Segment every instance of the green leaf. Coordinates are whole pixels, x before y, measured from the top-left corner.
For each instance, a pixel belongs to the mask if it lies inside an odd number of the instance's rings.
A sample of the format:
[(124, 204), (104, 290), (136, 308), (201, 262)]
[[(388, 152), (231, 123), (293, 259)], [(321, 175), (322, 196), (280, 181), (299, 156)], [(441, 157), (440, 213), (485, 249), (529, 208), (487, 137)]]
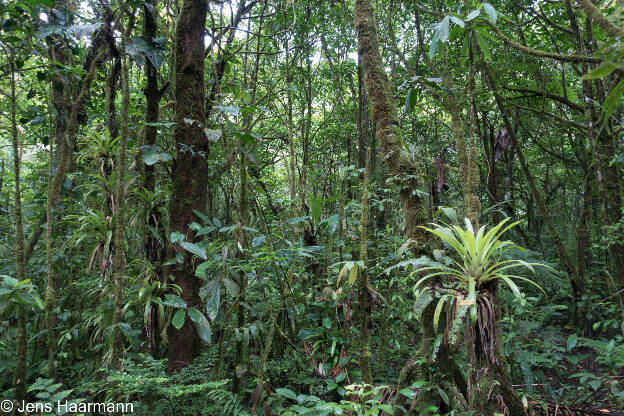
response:
[(356, 281), (357, 277), (358, 267), (356, 264), (354, 264), (350, 271), (348, 279), (348, 283), (351, 285), (354, 285)]
[(340, 372), (336, 377), (336, 382), (339, 383), (345, 379), (346, 377), (346, 372), (342, 371), (344, 372)]
[(206, 302), (206, 312), (211, 321), (214, 321), (219, 311), (220, 304), (221, 288), (219, 280), (215, 279), (209, 282), (204, 286), (202, 287), (200, 295), (205, 298)]
[(203, 314), (201, 312), (194, 308), (192, 308), (188, 310), (188, 314), (190, 318), (193, 322), (198, 322)]
[(310, 199), (310, 205), (311, 215), (316, 225), (319, 223), (322, 210), (322, 205), (323, 199), (321, 195), (316, 195), (311, 198)]
[(332, 323), (331, 318), (327, 317), (324, 317), (322, 321), (323, 326), (328, 329), (331, 329)]
[(143, 151), (142, 156), (144, 163), (150, 166), (160, 161), (168, 161), (172, 160), (171, 154), (160, 152), (158, 146), (143, 146), (142, 149)]
[(238, 284), (231, 279), (226, 277), (225, 276), (222, 280), (228, 294), (232, 297), (234, 297), (238, 296), (240, 290)]
[(261, 236), (254, 237), (251, 244), (252, 248), (253, 248), (257, 247), (261, 245), (266, 241), (266, 237), (265, 235), (261, 235)]
[(166, 304), (164, 305), (169, 306), (177, 308), (186, 308), (186, 302), (180, 297), (174, 294), (168, 293), (164, 295), (166, 300), (161, 303)]
[(184, 235), (181, 233), (177, 231), (175, 231), (170, 234), (170, 240), (171, 244), (174, 244), (180, 242), (184, 240)]
[(483, 2), (483, 8), (486, 13), (494, 25), (497, 21), (497, 13), (494, 7), (489, 3), (485, 2), (484, 4)]
[(404, 388), (399, 391), (399, 393), (409, 398), (409, 399), (413, 399), (418, 393), (408, 388)]
[(339, 218), (339, 214), (335, 214), (327, 218), (327, 222), (329, 230), (330, 235), (334, 235), (336, 231), (338, 228)]
[(596, 79), (601, 78), (608, 75), (616, 69), (618, 68), (609, 62), (605, 62), (593, 70), (583, 76), (582, 79), (587, 80), (592, 79)]
[(448, 40), (450, 31), (449, 28), (450, 17), (449, 16), (445, 16), (442, 21), (438, 24), (437, 30), (438, 32), (439, 40), (444, 43)]
[(435, 333), (437, 334), (438, 332), (438, 327), (440, 315), (443, 307), (446, 301), (449, 297), (450, 295), (446, 294), (441, 297), (436, 306), (434, 313), (433, 324)]
[(296, 395), (292, 390), (285, 388), (278, 388), (280, 389), (276, 389), (276, 393), (281, 396), (287, 398), (294, 400), (296, 400)]
[(174, 315), (171, 322), (174, 327), (179, 330), (184, 324), (185, 319), (186, 315), (186, 310), (182, 309), (179, 309)]
[(207, 269), (212, 265), (212, 261), (205, 261), (198, 265), (195, 271), (195, 276), (199, 278), (204, 279), (207, 277), (206, 272)]
[(240, 107), (232, 106), (214, 106), (217, 110), (228, 113), (234, 116), (238, 116), (240, 112)]
[[(205, 343), (211, 343), (211, 335), (212, 337), (211, 327), (209, 322), (206, 318), (201, 312), (197, 311), (199, 315), (195, 317), (197, 317), (197, 321), (194, 321), (195, 326), (199, 336)], [(190, 316), (190, 311), (189, 314)]]
[(6, 275), (2, 275), (4, 282), (5, 283), (10, 286), (13, 287), (14, 287), (18, 286), (19, 282), (18, 279), (16, 279), (10, 276)]
[(499, 276), (509, 287), (512, 291), (515, 297), (524, 305), (524, 300), (520, 291), (516, 284), (508, 277), (503, 275)]
[(455, 22), (454, 23), (462, 28), (466, 27), (465, 26), (465, 24), (463, 20), (456, 16), (450, 16), (451, 21)]
[(491, 56), (488, 43), (484, 36), (479, 32), (475, 31), (477, 42), (483, 54), (486, 59), (491, 60)]
[(446, 393), (443, 389), (439, 388), (438, 387), (438, 392), (440, 395), (440, 396), (444, 402), (448, 407), (449, 404), (449, 399)]
[(180, 242), (180, 246), (181, 246), (186, 250), (197, 256), (203, 258), (201, 259), (207, 260), (207, 255), (205, 250), (196, 245), (192, 243), (183, 241), (184, 242)]
[(407, 113), (409, 113), (413, 112), (413, 110), (417, 102), (417, 93), (415, 90), (411, 89), (408, 92), (406, 99), (405, 105), (405, 109)]
[(428, 290), (424, 290), (424, 291), (420, 293), (414, 305), (413, 312), (415, 319), (419, 320), (425, 308), (430, 304), (433, 299), (432, 293)]
[(577, 342), (577, 335), (575, 334), (571, 334), (568, 338), (566, 347), (569, 352), (571, 350), (576, 346)]
[(470, 21), (474, 19), (480, 15), (481, 9), (477, 9), (470, 13), (464, 20), (466, 21)]
[(430, 44), (429, 53), (429, 59), (433, 59), (437, 52), (439, 47), (440, 42), (439, 37), (439, 32), (437, 29), (432, 37), (432, 39)]
[(142, 59), (142, 55), (146, 56), (150, 62), (154, 67), (159, 68), (165, 62), (165, 53), (164, 46), (150, 39), (146, 39), (143, 37), (133, 37), (126, 46), (126, 52), (141, 63)]

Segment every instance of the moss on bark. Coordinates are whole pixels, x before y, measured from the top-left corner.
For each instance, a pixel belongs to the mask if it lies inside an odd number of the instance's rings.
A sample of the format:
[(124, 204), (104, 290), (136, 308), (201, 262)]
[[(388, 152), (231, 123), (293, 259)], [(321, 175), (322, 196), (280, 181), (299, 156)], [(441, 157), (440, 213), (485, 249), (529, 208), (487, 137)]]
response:
[[(171, 230), (181, 232), (187, 241), (192, 241), (195, 233), (188, 226), (194, 221), (198, 220), (192, 210), (203, 211), (205, 207), (208, 172), (207, 158), (209, 147), (204, 131), (204, 105), (205, 101), (204, 82), (204, 37), (207, 5), (205, 0), (184, 0), (177, 25), (175, 63), (175, 119), (176, 123), (174, 132), (177, 154), (173, 170), (173, 188), (170, 209)], [(200, 353), (201, 341), (195, 328), (190, 319), (186, 319), (180, 330), (169, 327), (169, 337), (168, 372), (173, 373), (189, 365)], [(163, 269), (163, 278), (168, 279), (171, 273), (174, 277), (174, 283), (181, 288), (183, 297), (188, 307), (201, 309), (199, 291), (201, 281), (194, 276), (191, 255), (177, 244), (169, 248), (169, 256), (173, 257), (178, 253), (184, 257), (183, 263)]]

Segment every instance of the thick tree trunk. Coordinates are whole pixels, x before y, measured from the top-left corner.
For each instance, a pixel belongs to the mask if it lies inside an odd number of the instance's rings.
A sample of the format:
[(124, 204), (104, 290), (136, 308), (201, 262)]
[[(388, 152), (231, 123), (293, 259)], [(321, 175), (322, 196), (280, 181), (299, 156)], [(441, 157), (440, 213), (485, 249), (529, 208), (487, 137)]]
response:
[[(401, 138), (395, 105), (389, 91), (389, 82), (384, 70), (384, 66), (380, 52), (373, 7), (370, 0), (355, 0), (355, 25), (358, 35), (358, 43), (364, 69), (366, 89), (371, 111), (371, 121), (376, 125), (375, 136), (389, 172), (399, 184), (402, 209), (406, 227), (406, 237), (414, 241), (412, 251), (416, 257), (427, 254), (429, 250), (428, 236), (424, 230), (418, 227), (428, 221), (427, 201), (422, 198), (418, 191), (421, 186), (421, 176), (415, 165), (410, 159)], [(420, 349), (413, 355), (400, 372), (397, 389), (407, 388), (415, 377), (424, 377), (435, 383), (449, 385), (445, 389), (448, 395), (452, 397), (455, 409), (466, 409), (464, 396), (465, 384), (456, 364), (451, 360), (445, 347), (441, 345), (437, 360), (431, 361), (431, 345), (433, 338), (432, 320), (433, 308), (426, 308), (423, 319), (423, 335)], [(439, 406), (442, 402), (440, 395), (426, 394), (420, 397), (416, 409), (424, 410), (430, 405)], [(398, 394), (394, 406), (395, 415), (403, 415), (405, 407), (405, 396)]]
[(486, 285), (478, 296), (478, 317), (477, 324), (473, 327), (469, 322), (466, 327), (467, 351), (469, 366), (469, 383), (468, 400), (471, 410), (476, 410), (479, 415), (490, 416), (503, 413), (515, 416), (526, 416), (527, 412), (519, 397), (513, 388), (509, 375), (507, 362), (503, 350), (503, 345), (500, 326), (501, 312), (498, 306), (497, 289), (497, 282), (493, 281)]
[[(185, 236), (186, 241), (192, 241), (195, 234), (188, 226), (194, 221), (199, 221), (192, 210), (203, 210), (205, 206), (208, 172), (208, 165), (206, 159), (209, 150), (208, 141), (204, 132), (205, 103), (204, 80), (204, 38), (207, 4), (205, 0), (184, 0), (177, 24), (175, 66), (175, 119), (176, 123), (174, 132), (177, 154), (173, 171), (173, 186), (170, 213), (171, 230), (179, 232)], [(168, 373), (173, 373), (189, 365), (200, 354), (201, 340), (191, 320), (187, 318), (179, 330), (171, 326), (169, 330), (169, 350)], [(177, 244), (169, 248), (169, 257), (174, 257), (177, 252), (183, 256), (183, 262), (163, 269), (163, 278), (168, 280), (169, 274), (173, 275), (175, 284), (182, 288), (182, 296), (189, 308), (195, 307), (201, 310), (201, 300), (199, 294), (201, 280), (196, 278), (194, 274), (191, 255)]]
[(357, 0), (355, 4), (355, 25), (358, 35), (358, 45), (362, 60), (365, 76), (365, 84), (371, 112), (371, 119), (376, 125), (375, 136), (386, 164), (390, 173), (399, 184), (407, 237), (414, 240), (415, 254), (424, 254), (428, 252), (427, 242), (428, 238), (425, 231), (418, 227), (428, 221), (427, 203), (418, 191), (422, 185), (418, 180), (421, 176), (415, 165), (410, 159), (401, 138), (395, 105), (389, 93), (389, 84), (380, 52), (374, 13), (370, 0)]

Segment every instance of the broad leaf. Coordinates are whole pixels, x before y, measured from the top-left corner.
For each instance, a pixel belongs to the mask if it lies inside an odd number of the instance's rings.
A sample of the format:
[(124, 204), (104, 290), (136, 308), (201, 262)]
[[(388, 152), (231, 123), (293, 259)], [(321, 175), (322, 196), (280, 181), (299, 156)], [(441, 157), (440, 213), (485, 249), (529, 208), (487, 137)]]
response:
[(205, 299), (206, 305), (206, 312), (211, 321), (214, 321), (219, 312), (220, 304), (221, 288), (219, 280), (215, 279), (209, 282), (204, 286), (201, 289), (200, 295)]
[(205, 260), (207, 260), (207, 255), (205, 250), (194, 244), (189, 242), (183, 241), (179, 243), (184, 249), (199, 257), (200, 257)]
[(174, 315), (171, 322), (174, 327), (179, 330), (184, 324), (185, 319), (186, 315), (186, 310), (182, 309), (179, 309)]
[(483, 2), (483, 8), (486, 13), (494, 25), (497, 21), (497, 13), (493, 6), (489, 3), (485, 2), (484, 4)]
[(205, 343), (211, 343), (211, 335), (212, 337), (211, 327), (209, 322), (206, 318), (201, 312), (197, 311), (198, 315), (197, 317), (197, 321), (194, 321), (195, 326), (199, 336)]

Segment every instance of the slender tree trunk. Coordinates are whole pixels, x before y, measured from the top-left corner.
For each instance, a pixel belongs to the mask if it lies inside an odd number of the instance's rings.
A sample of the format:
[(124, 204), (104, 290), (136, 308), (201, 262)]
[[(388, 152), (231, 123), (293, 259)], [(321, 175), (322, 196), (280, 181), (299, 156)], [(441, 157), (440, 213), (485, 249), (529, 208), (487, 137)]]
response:
[[(94, 51), (95, 55), (90, 63), (88, 72), (81, 81), (81, 86), (78, 95), (75, 99), (68, 117), (67, 125), (62, 134), (61, 147), (57, 147), (58, 162), (57, 167), (52, 184), (52, 199), (56, 206), (56, 201), (60, 194), (61, 186), (70, 163), (72, 154), (72, 148), (71, 144), (74, 140), (79, 126), (79, 113), (83, 108), (90, 90), (91, 84), (95, 76), (97, 71), (105, 56), (105, 51), (101, 49)], [(47, 217), (43, 216), (34, 230), (25, 253), (25, 261), (28, 262), (33, 254), (38, 241), (44, 229), (43, 226)], [(60, 134), (57, 129), (57, 135)]]
[[(48, 177), (46, 207), (46, 245), (46, 286), (44, 303), (46, 316), (45, 316), (48, 359), (47, 375), (49, 379), (55, 380), (56, 376), (55, 354), (56, 344), (55, 328), (57, 319), (56, 312), (56, 295), (54, 283), (52, 253), (52, 207), (53, 203), (52, 198), (52, 186), (54, 159), (54, 142), (52, 139), (55, 127), (51, 116), (50, 119), (50, 132)], [(51, 87), (50, 97), (53, 102), (52, 88)]]
[[(24, 251), (25, 245), (24, 236), (20, 178), (21, 164), (21, 153), (22, 149), (20, 145), (17, 123), (17, 103), (15, 71), (14, 62), (14, 56), (10, 55), (9, 60), (11, 83), (11, 128), (13, 159), (15, 183), (14, 208), (15, 238), (15, 249), (14, 247), (16, 278), (20, 281), (25, 280), (25, 256)], [(27, 347), (26, 318), (24, 309), (21, 306), (18, 310), (18, 336), (16, 340), (17, 357), (15, 375), (14, 373), (15, 398), (19, 401), (24, 400), (26, 396), (27, 380), (26, 381), (27, 359)]]
[[(175, 123), (174, 135), (177, 153), (173, 171), (173, 188), (170, 206), (171, 230), (179, 232), (185, 236), (186, 241), (192, 241), (195, 234), (188, 226), (194, 221), (200, 221), (192, 210), (203, 210), (206, 204), (206, 195), (208, 172), (207, 158), (209, 150), (208, 142), (204, 130), (205, 111), (204, 72), (204, 39), (207, 5), (206, 0), (183, 0), (176, 31), (175, 76)], [(185, 319), (183, 326), (179, 330), (171, 326), (169, 330), (169, 350), (168, 373), (174, 373), (187, 366), (200, 354), (201, 340), (190, 319)], [(169, 255), (173, 258), (177, 252), (183, 256), (183, 262), (163, 269), (163, 280), (167, 280), (171, 273), (174, 278), (174, 283), (181, 288), (183, 297), (188, 307), (202, 309), (199, 293), (201, 282), (194, 274), (191, 255), (177, 243), (169, 248)]]
[[(123, 347), (123, 335), (118, 325), (122, 322), (122, 304), (124, 292), (124, 286), (123, 282), (125, 265), (126, 261), (124, 248), (125, 244), (125, 200), (126, 186), (125, 182), (127, 151), (127, 141), (129, 129), (129, 112), (130, 98), (128, 74), (128, 66), (127, 59), (123, 57), (122, 62), (121, 76), (122, 90), (122, 119), (119, 157), (117, 168), (119, 178), (116, 193), (116, 197), (114, 239), (113, 278), (113, 293), (114, 297), (113, 324), (114, 329), (112, 351), (112, 366), (117, 369), (121, 364), (120, 360)], [(122, 37), (122, 49), (124, 49), (125, 42)]]
[(528, 181), (531, 193), (537, 204), (539, 210), (550, 232), (561, 262), (567, 274), (574, 293), (575, 301), (580, 300), (585, 288), (584, 282), (580, 278), (577, 270), (568, 251), (565, 246), (562, 238), (554, 224), (552, 214), (546, 206), (533, 176), (530, 171), (514, 129), (513, 129), (502, 100), (495, 83), (489, 72), (485, 68), (481, 71), (493, 93), (506, 128), (511, 137), (511, 140), (522, 169)]
[[(159, 119), (159, 103), (169, 84), (165, 83), (159, 90), (158, 85), (158, 70), (146, 56), (145, 59), (146, 86), (143, 91), (146, 101), (144, 134), (143, 139), (143, 146), (155, 146), (157, 142), (158, 128), (155, 124)], [(145, 348), (153, 355), (157, 354), (160, 346), (161, 331), (158, 305), (152, 303), (149, 322), (143, 329), (142, 338)], [(164, 255), (164, 244), (145, 226), (144, 250), (146, 257), (155, 269), (155, 275), (159, 275)], [(157, 0), (148, 0), (143, 7), (143, 30), (144, 38), (151, 43), (158, 33), (157, 20)], [(151, 227), (163, 236), (165, 232), (160, 212), (157, 206), (152, 205), (146, 213), (145, 225)], [(156, 187), (156, 173), (154, 165), (145, 165), (141, 159), (140, 164), (144, 167), (144, 187), (154, 198)]]
[[(242, 227), (247, 226), (248, 216), (247, 175), (246, 160), (245, 151), (240, 151), (240, 182), (239, 205), (239, 221), (236, 233), (238, 246), (236, 256), (239, 260), (244, 261), (245, 255), (243, 250), (246, 246), (246, 237), (245, 232)], [(236, 338), (236, 345), (234, 367), (233, 392), (239, 394), (241, 390), (242, 377), (246, 369), (246, 348), (245, 341), (242, 336)], [(240, 304), (245, 301), (245, 293), (247, 285), (247, 272), (242, 269), (239, 273), (240, 300), (236, 305), (237, 327), (242, 335), (246, 320), (245, 308)], [(241, 142), (240, 147), (244, 146)]]
[(476, 230), (479, 226), (479, 213), (481, 206), (477, 193), (477, 189), (480, 183), (479, 174), (477, 163), (477, 151), (475, 134), (477, 119), (477, 111), (475, 97), (475, 87), (474, 64), (473, 48), (471, 46), (469, 50), (470, 62), (470, 66), (468, 83), (468, 87), (470, 99), (469, 107), (470, 123), (469, 131), (470, 147), (467, 158), (467, 170), (466, 191), (465, 200), (467, 216), (471, 221)]
[(368, 272), (366, 263), (368, 259), (367, 241), (368, 213), (368, 190), (370, 171), (370, 162), (371, 152), (369, 147), (366, 152), (365, 170), (364, 174), (363, 189), (361, 200), (360, 243), (360, 260), (364, 263), (364, 267), (353, 266), (358, 268), (358, 277), (360, 336), (361, 345), (360, 362), (360, 369), (362, 376), (362, 381), (367, 384), (372, 384), (373, 379), (371, 361), (371, 341), (370, 326), (372, 325), (371, 302), (371, 298), (369, 290)]
[(287, 38), (285, 47), (286, 51), (286, 60), (285, 64), (287, 87), (287, 120), (288, 136), (289, 158), (288, 163), (290, 199), (291, 198), (289, 214), (291, 218), (296, 217), (298, 210), (295, 203), (296, 195), (296, 166), (294, 142), (293, 108), (291, 85), (292, 81), (292, 76), (290, 72), (290, 50)]
[[(145, 63), (146, 85), (143, 91), (146, 100), (145, 119), (146, 125), (144, 131), (144, 145), (153, 147), (156, 143), (158, 132), (158, 127), (153, 123), (157, 123), (159, 118), (159, 104), (162, 96), (168, 85), (166, 83), (161, 90), (158, 87), (158, 69), (152, 64), (151, 60), (145, 57)], [(152, 42), (157, 35), (158, 31), (157, 20), (158, 16), (157, 11), (157, 0), (148, 0), (143, 7), (143, 33), (144, 37), (148, 42)], [(153, 192), (155, 185), (155, 165), (146, 165), (145, 170), (144, 187), (148, 190)], [(148, 256), (153, 257), (154, 253), (148, 252)]]

